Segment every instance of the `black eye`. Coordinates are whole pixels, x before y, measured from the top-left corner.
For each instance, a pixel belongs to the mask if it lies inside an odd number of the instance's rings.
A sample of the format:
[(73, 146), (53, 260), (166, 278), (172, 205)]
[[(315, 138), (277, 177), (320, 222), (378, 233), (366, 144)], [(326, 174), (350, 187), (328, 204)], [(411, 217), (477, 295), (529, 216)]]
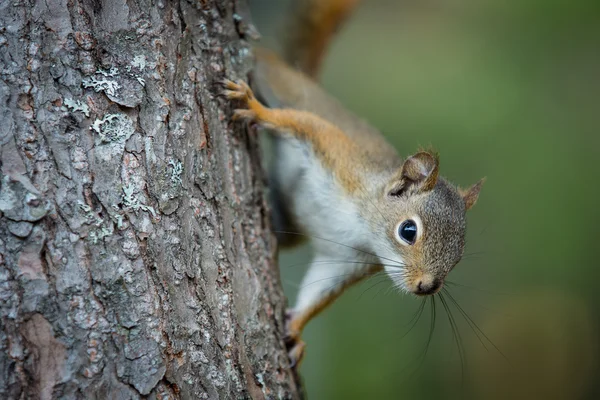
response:
[(417, 236), (417, 227), (416, 223), (412, 220), (406, 220), (399, 226), (398, 231), (400, 238), (410, 245), (414, 244)]

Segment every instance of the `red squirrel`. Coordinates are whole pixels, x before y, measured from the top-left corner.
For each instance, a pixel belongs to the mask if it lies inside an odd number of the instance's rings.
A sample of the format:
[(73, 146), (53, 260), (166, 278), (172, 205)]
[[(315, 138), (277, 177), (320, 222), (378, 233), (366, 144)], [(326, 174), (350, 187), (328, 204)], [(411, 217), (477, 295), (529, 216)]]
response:
[(397, 288), (421, 296), (433, 295), (440, 290), (447, 275), (461, 259), (465, 245), (466, 213), (476, 202), (484, 179), (463, 191), (439, 175), (439, 156), (431, 151), (420, 151), (403, 159), (376, 129), (351, 113), (319, 87), (315, 80), (327, 45), (337, 28), (356, 4), (357, 0), (304, 0), (298, 2), (285, 52), (286, 62), (268, 50), (256, 49), (256, 66), (252, 75), (252, 83), (262, 102), (258, 100), (250, 86), (242, 81), (224, 81), (224, 95), (237, 105), (232, 118), (254, 123), (267, 129), (274, 137), (275, 160), (270, 172), (275, 227), (281, 247), (296, 245), (303, 236), (309, 239), (316, 255), (303, 280), (296, 305), (289, 313), (287, 324), (287, 339), (291, 364), (295, 365), (302, 359), (305, 346), (300, 337), (305, 324), (334, 301), (348, 287), (377, 272), (385, 271)]

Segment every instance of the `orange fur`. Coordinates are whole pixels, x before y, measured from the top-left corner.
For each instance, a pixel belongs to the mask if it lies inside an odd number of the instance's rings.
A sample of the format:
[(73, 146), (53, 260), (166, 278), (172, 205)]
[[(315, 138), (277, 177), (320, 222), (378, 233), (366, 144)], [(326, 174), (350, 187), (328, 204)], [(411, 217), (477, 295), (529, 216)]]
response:
[(256, 99), (252, 91), (246, 83), (242, 81), (234, 82), (226, 80), (225, 84), (228, 89), (224, 92), (229, 98), (240, 100), (246, 109), (239, 109), (235, 111), (234, 117), (253, 121), (273, 130), (280, 134), (289, 134), (298, 139), (311, 145), (315, 154), (327, 169), (331, 171), (346, 192), (351, 194), (363, 186), (356, 165), (364, 165), (364, 155), (361, 150), (347, 135), (334, 125), (313, 113), (291, 109), (271, 109), (264, 106)]
[(289, 33), (286, 45), (286, 58), (288, 62), (313, 78), (318, 74), (326, 48), (340, 25), (348, 16), (359, 0), (296, 0), (292, 21), (286, 29)]
[(366, 155), (362, 168), (371, 173), (375, 173), (394, 168), (399, 166), (400, 159), (395, 148), (388, 143), (380, 132), (365, 121), (345, 109), (341, 103), (329, 95), (310, 78), (286, 65), (276, 54), (264, 49), (256, 48), (255, 52), (257, 60), (257, 64), (253, 74), (253, 86), (267, 104), (273, 106), (290, 108), (311, 113), (329, 122), (339, 129)]
[(349, 287), (359, 282), (375, 273), (383, 270), (382, 265), (371, 265), (363, 274), (350, 276), (346, 279), (339, 282), (339, 284), (324, 294), (319, 303), (299, 313), (293, 315), (291, 319), (288, 323), (287, 329), (288, 341), (293, 352), (293, 357), (296, 364), (300, 362), (303, 356), (305, 344), (300, 339), (302, 331), (307, 323), (331, 304)]
[(361, 281), (372, 274), (383, 270), (382, 265), (372, 265), (362, 274), (353, 276), (349, 276), (349, 278), (340, 282), (339, 286), (333, 288), (323, 297), (319, 303), (309, 309), (303, 311), (303, 312), (293, 316), (289, 323), (288, 329), (291, 337), (295, 337), (299, 336), (307, 322), (317, 315), (339, 297), (345, 289)]

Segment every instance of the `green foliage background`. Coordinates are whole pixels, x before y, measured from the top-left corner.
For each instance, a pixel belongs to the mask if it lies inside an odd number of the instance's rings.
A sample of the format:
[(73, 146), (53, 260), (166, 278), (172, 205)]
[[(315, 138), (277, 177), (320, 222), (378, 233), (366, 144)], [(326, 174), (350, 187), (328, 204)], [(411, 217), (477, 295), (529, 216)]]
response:
[[(420, 300), (391, 291), (385, 281), (371, 280), (349, 291), (335, 305), (309, 324), (303, 337), (309, 346), (301, 370), (310, 399), (479, 398), (600, 399), (599, 326), (599, 274), (600, 82), (600, 3), (596, 1), (405, 0), (401, 1), (365, 0), (339, 35), (329, 52), (322, 78), (323, 85), (349, 108), (381, 129), (402, 155), (409, 155), (419, 147), (431, 145), (441, 153), (441, 172), (454, 182), (465, 187), (486, 175), (488, 179), (476, 208), (470, 210), (467, 255), (448, 278), (462, 286), (449, 287), (460, 304), (502, 352), (508, 361), (482, 337), (487, 351), (457, 310), (452, 311), (459, 325), (466, 356), (464, 372), (446, 314), (438, 301), (434, 339), (425, 357), (421, 357), (430, 327), (429, 304), (415, 329), (402, 339)], [(253, 17), (263, 36), (262, 44), (276, 48), (276, 38), (284, 33), (288, 1), (251, 1)], [(292, 303), (295, 295), (309, 257), (307, 248), (281, 255), (282, 280)]]

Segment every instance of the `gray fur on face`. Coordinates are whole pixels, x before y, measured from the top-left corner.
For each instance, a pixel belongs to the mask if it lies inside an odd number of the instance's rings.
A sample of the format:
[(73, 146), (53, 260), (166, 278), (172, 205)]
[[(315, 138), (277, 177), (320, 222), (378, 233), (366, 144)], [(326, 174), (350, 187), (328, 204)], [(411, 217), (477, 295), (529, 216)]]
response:
[(466, 212), (464, 202), (456, 189), (444, 179), (440, 178), (433, 190), (428, 193), (426, 200), (422, 202), (418, 214), (421, 218), (424, 226), (425, 234), (424, 256), (425, 268), (432, 272), (442, 272), (444, 276), (458, 263), (462, 256), (465, 244), (466, 222)]
[[(385, 199), (377, 208), (367, 203), (364, 209), (372, 215), (380, 216), (372, 227), (374, 234), (379, 238), (384, 238), (390, 249), (399, 254), (405, 262), (408, 272), (417, 270), (430, 273), (439, 280), (443, 281), (447, 275), (460, 260), (464, 251), (466, 228), (466, 211), (464, 201), (457, 189), (443, 178), (439, 177), (433, 189), (425, 192), (413, 191), (397, 197), (386, 195)], [(396, 237), (396, 231), (400, 223), (417, 215), (422, 223), (423, 232), (415, 245), (410, 245), (399, 243)]]

